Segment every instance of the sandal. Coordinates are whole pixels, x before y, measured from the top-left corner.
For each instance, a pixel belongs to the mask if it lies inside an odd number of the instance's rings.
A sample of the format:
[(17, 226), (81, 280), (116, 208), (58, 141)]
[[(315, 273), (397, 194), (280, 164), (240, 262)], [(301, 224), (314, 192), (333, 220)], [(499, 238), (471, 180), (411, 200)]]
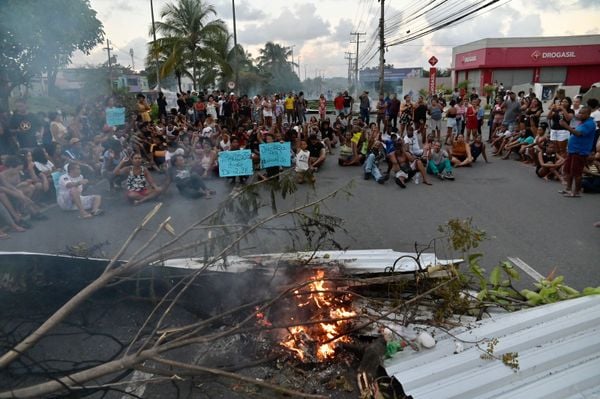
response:
[(569, 193), (562, 195), (567, 198), (581, 198), (581, 194), (575, 193)]
[(0, 232), (0, 240), (5, 240), (11, 238), (9, 237), (11, 236), (6, 233), (2, 232), (1, 234)]
[(105, 213), (104, 212), (102, 209), (96, 209), (91, 212), (91, 215), (95, 216), (99, 216)]
[(81, 219), (89, 219), (93, 217), (93, 215), (89, 213), (85, 213), (87, 214), (79, 215), (78, 218)]

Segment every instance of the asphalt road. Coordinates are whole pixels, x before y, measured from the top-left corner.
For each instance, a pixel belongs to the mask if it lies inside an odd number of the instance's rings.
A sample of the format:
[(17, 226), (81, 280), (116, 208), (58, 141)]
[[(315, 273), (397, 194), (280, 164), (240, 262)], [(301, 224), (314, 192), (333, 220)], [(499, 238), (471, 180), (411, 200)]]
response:
[[(351, 249), (389, 248), (400, 251), (413, 251), (415, 242), (425, 244), (438, 235), (437, 227), (452, 218), (472, 218), (473, 224), (487, 233), (487, 238), (476, 251), (484, 253), (483, 265), (488, 269), (509, 257), (518, 257), (544, 276), (557, 267), (558, 274), (565, 274), (567, 283), (577, 288), (600, 285), (600, 229), (592, 227), (593, 222), (600, 219), (600, 195), (586, 195), (577, 199), (565, 198), (557, 193), (561, 186), (551, 182), (547, 183), (536, 177), (533, 168), (514, 161), (504, 161), (494, 158), (490, 164), (477, 163), (471, 168), (455, 170), (455, 182), (433, 180), (433, 186), (409, 184), (404, 191), (390, 181), (384, 186), (363, 179), (362, 168), (338, 168), (335, 156), (330, 156), (327, 164), (318, 172), (315, 190), (305, 185), (285, 200), (279, 201), (280, 209), (301, 204), (345, 185), (354, 180), (351, 197), (339, 196), (325, 203), (322, 210), (343, 218), (349, 234), (338, 233), (336, 238)], [(79, 220), (76, 213), (63, 212), (53, 205), (46, 212), (50, 220), (35, 223), (34, 228), (24, 233), (11, 233), (11, 239), (0, 242), (0, 251), (64, 252), (66, 245), (84, 243), (88, 246), (108, 241), (103, 248), (105, 255), (111, 257), (154, 204), (150, 203), (135, 207), (128, 205), (122, 196), (104, 197), (105, 215), (89, 220)], [(230, 193), (232, 187), (222, 179), (208, 182), (218, 192), (214, 199), (187, 200), (180, 198), (173, 186), (164, 200), (164, 205), (157, 216), (157, 222), (171, 215), (173, 227), (177, 230), (212, 210), (218, 202)], [(246, 245), (255, 253), (283, 251), (291, 246), (282, 235), (263, 235)], [(440, 243), (435, 247), (439, 257), (454, 256)], [(106, 184), (102, 183), (93, 188), (102, 194), (107, 194)], [(149, 238), (151, 230), (140, 234), (140, 243)], [(265, 190), (264, 200), (269, 200)]]

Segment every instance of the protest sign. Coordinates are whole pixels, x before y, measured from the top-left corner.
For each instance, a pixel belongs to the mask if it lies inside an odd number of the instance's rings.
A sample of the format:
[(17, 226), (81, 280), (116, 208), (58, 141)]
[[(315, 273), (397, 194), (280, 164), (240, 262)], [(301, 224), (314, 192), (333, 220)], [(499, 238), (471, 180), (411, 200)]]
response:
[(283, 143), (268, 143), (260, 144), (259, 148), (260, 150), (260, 158), (261, 168), (265, 168), (277, 166), (290, 167), (291, 165), (291, 149), (290, 142), (285, 142)]
[(220, 177), (246, 176), (253, 174), (253, 168), (250, 150), (238, 150), (236, 151), (225, 151), (219, 152), (218, 158), (219, 168), (219, 173)]
[(125, 108), (106, 108), (106, 124), (109, 126), (119, 126), (125, 124)]

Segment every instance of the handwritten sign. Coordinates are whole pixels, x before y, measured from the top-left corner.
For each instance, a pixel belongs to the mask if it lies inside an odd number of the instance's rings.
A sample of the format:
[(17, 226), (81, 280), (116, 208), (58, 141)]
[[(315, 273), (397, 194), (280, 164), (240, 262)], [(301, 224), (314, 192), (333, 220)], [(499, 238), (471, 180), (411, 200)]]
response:
[(261, 168), (265, 168), (277, 166), (291, 167), (291, 149), (290, 142), (285, 142), (283, 143), (270, 143), (260, 144), (259, 148), (260, 152), (260, 160)]
[(220, 177), (246, 176), (253, 174), (253, 168), (250, 150), (238, 150), (236, 151), (225, 151), (219, 152), (218, 159)]
[(119, 126), (125, 124), (125, 108), (106, 108), (106, 124), (109, 126)]

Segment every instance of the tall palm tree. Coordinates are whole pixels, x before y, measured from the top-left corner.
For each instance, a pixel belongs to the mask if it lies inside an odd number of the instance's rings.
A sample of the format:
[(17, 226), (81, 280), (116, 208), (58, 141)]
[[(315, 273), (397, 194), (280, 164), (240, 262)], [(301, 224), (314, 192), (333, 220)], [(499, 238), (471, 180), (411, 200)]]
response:
[(260, 52), (258, 59), (259, 66), (268, 70), (272, 70), (281, 71), (296, 65), (296, 64), (293, 65), (287, 61), (288, 57), (291, 56), (292, 52), (291, 48), (282, 46), (272, 42), (267, 42), (264, 48), (259, 50)]
[(218, 19), (211, 20), (211, 16), (217, 16), (214, 6), (206, 4), (201, 0), (179, 0), (175, 3), (166, 4), (159, 14), (162, 21), (155, 22), (156, 33), (163, 36), (150, 44), (150, 54), (166, 54), (167, 58), (161, 69), (162, 74), (167, 75), (175, 71), (177, 66), (191, 67), (192, 71), (191, 76), (195, 90), (198, 77), (197, 72), (202, 61), (213, 61), (218, 57), (213, 48), (207, 44), (208, 38), (227, 32), (226, 26), (222, 20)]

